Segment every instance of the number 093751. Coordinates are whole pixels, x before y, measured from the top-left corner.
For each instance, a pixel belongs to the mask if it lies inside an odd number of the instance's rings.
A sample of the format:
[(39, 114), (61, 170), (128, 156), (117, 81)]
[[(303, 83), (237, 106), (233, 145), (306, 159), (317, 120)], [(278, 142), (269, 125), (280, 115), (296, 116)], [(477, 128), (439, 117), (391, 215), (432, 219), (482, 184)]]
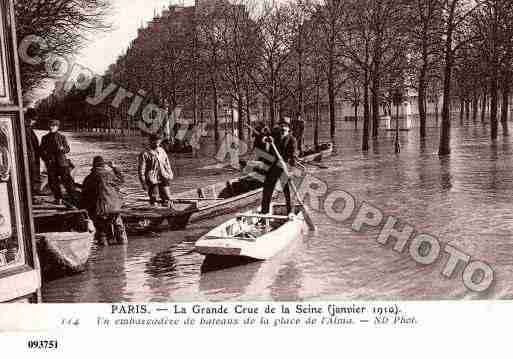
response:
[(54, 350), (58, 348), (58, 341), (56, 340), (28, 340), (27, 345), (28, 349), (41, 350)]

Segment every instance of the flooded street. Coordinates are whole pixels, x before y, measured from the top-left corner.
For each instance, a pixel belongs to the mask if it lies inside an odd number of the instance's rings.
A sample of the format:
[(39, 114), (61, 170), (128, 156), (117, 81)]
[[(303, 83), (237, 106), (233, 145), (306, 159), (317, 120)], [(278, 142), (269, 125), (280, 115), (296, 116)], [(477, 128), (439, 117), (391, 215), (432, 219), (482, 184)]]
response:
[[(453, 278), (448, 279), (440, 275), (448, 259), (444, 255), (432, 266), (417, 265), (406, 252), (400, 254), (376, 241), (378, 231), (352, 232), (350, 223), (336, 223), (323, 213), (313, 213), (319, 231), (306, 236), (269, 261), (202, 273), (203, 256), (193, 252), (194, 242), (203, 234), (230, 217), (226, 216), (190, 225), (186, 231), (168, 232), (129, 238), (129, 245), (95, 249), (87, 271), (81, 274), (52, 281), (43, 285), (44, 302), (114, 302), (268, 300), (282, 301), (342, 299), (377, 300), (397, 299), (408, 300), (439, 299), (513, 299), (513, 284), (510, 279), (513, 271), (513, 137), (502, 139), (492, 146), (489, 140), (489, 127), (470, 124), (463, 128), (453, 128), (452, 155), (447, 159), (440, 159), (437, 154), (439, 129), (429, 128), (426, 144), (420, 144), (417, 130), (401, 133), (402, 153), (398, 156), (394, 154), (393, 133), (381, 131), (379, 141), (366, 155), (361, 153), (361, 132), (347, 128), (339, 131), (337, 155), (322, 162), (328, 169), (312, 169), (313, 174), (327, 183), (330, 191), (339, 189), (351, 193), (359, 203), (365, 201), (400, 219), (401, 224), (408, 223), (419, 232), (433, 235), (477, 259), (485, 261), (495, 270), (496, 284), (487, 292), (480, 294), (469, 292), (461, 281), (461, 266)], [(140, 139), (118, 137), (110, 139), (68, 134), (72, 151), (71, 159), (78, 168), (77, 179), (81, 181), (88, 173), (93, 156), (100, 154), (119, 165), (125, 172), (127, 182), (123, 190), (127, 196), (142, 192), (137, 179), (137, 156), (144, 144)], [(215, 163), (205, 155), (199, 162), (185, 157), (171, 159), (178, 177), (171, 186), (174, 193), (237, 176), (236, 172), (198, 171), (199, 166)], [(215, 153), (212, 144), (201, 150), (204, 155)]]

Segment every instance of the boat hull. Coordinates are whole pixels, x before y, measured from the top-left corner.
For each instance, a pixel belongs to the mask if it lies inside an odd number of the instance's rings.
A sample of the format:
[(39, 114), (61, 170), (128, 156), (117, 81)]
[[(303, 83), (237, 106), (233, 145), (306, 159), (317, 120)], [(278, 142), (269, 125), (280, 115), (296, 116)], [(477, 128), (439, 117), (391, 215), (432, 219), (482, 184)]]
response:
[[(192, 215), (197, 210), (195, 205), (190, 205), (181, 210), (177, 210), (170, 208), (157, 208), (146, 206), (125, 207), (121, 213), (127, 232), (134, 234), (148, 231), (161, 229), (170, 230), (184, 230), (190, 221)], [(162, 226), (165, 221), (166, 225)]]
[[(195, 244), (195, 251), (206, 256), (231, 257), (240, 257), (258, 260), (266, 260), (271, 258), (287, 247), (293, 242), (303, 237), (308, 229), (302, 213), (298, 212), (294, 217), (287, 220), (277, 228), (270, 231), (264, 230), (260, 235), (253, 238), (243, 238), (232, 235), (229, 235), (233, 228), (240, 226), (238, 218), (234, 218), (224, 223), (220, 226), (214, 229), (198, 240)], [(257, 211), (248, 211), (245, 215), (255, 214)], [(255, 224), (255, 220), (250, 223), (250, 227)]]
[(49, 233), (40, 233), (36, 234), (37, 248), (42, 271), (45, 278), (53, 278), (69, 274), (74, 274), (82, 272), (86, 269), (89, 258), (91, 254), (94, 238), (94, 233), (86, 232), (53, 232)]

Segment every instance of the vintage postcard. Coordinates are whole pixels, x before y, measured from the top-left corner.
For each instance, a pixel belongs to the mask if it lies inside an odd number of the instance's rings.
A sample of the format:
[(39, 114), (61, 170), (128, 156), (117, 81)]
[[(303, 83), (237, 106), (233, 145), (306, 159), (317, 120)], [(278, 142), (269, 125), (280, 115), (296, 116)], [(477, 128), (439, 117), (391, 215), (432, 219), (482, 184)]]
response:
[(0, 333), (46, 331), (50, 334), (23, 342), (28, 351), (60, 352), (64, 341), (51, 336), (55, 331), (170, 330), (181, 328), (252, 328), (368, 330), (379, 328), (440, 329), (468, 329), (471, 322), (501, 324), (513, 294), (513, 142), (510, 134), (513, 73), (513, 3), (505, 0), (66, 0), (0, 0), (0, 303)]

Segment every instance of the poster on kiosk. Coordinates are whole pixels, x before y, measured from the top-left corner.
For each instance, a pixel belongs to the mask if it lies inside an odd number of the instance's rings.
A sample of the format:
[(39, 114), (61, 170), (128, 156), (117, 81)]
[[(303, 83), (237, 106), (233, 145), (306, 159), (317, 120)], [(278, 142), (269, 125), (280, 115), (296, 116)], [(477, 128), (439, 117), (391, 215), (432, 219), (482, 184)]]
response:
[(21, 95), (20, 84), (19, 66), (16, 54), (16, 39), (13, 6), (13, 0), (0, 0), (0, 302), (36, 302), (40, 300), (40, 272), (36, 253), (31, 214), (29, 186), (25, 137), (25, 127), (23, 121), (23, 104)]

